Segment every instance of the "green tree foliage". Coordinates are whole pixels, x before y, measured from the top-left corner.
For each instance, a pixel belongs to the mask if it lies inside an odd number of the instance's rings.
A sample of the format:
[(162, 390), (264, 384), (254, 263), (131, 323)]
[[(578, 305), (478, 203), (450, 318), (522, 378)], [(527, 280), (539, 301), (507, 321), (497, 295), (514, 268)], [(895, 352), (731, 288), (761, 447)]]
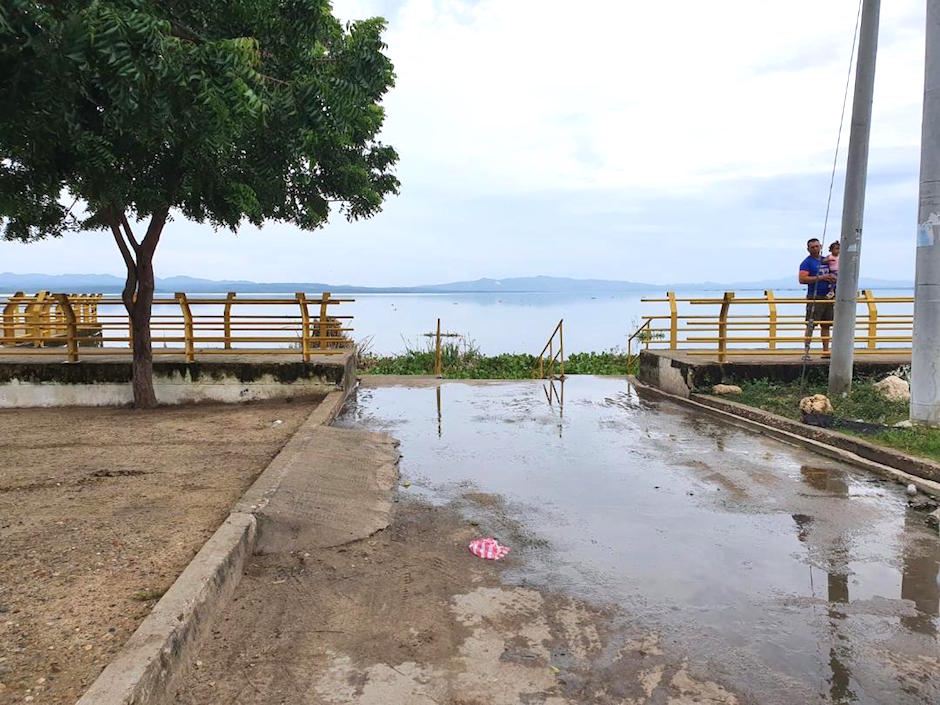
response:
[(105, 229), (112, 233), (128, 269), (124, 299), (134, 330), (135, 400), (139, 406), (154, 405), (149, 324), (154, 282), (152, 257), (170, 212), (233, 231), (243, 222), (283, 221), (310, 230), (323, 226), (333, 209), (352, 219), (372, 216), (399, 186), (392, 170), (398, 158), (393, 148), (376, 140), (385, 115), (380, 101), (394, 82), (393, 66), (383, 52), (381, 17), (343, 25), (333, 17), (328, 0), (110, 0), (43, 2), (36, 0), (1, 0), (0, 5), (0, 222), (3, 238), (28, 242), (76, 230)]

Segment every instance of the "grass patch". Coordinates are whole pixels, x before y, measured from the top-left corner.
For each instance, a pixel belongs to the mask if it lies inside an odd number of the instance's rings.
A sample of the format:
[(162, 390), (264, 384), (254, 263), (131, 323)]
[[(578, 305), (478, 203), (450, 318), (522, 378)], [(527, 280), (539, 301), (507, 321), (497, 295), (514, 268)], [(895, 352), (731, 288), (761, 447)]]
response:
[(165, 588), (161, 589), (146, 589), (138, 591), (131, 596), (131, 599), (141, 602), (147, 602), (159, 600), (165, 593), (168, 589)]
[[(827, 394), (826, 384), (822, 382), (809, 382), (803, 387), (799, 382), (783, 383), (766, 380), (751, 380), (738, 383), (743, 393), (732, 397), (734, 401), (759, 408), (791, 419), (800, 420), (801, 416), (798, 407), (801, 398), (814, 394)], [(844, 419), (855, 420), (888, 426), (909, 418), (909, 404), (905, 402), (888, 402), (873, 388), (874, 378), (863, 378), (854, 381), (851, 394), (831, 399), (835, 417)], [(843, 429), (839, 431), (864, 438), (872, 442), (907, 453), (940, 461), (940, 430), (921, 428), (889, 428), (870, 434), (862, 434)]]
[[(538, 357), (528, 354), (510, 353), (491, 356), (484, 355), (471, 340), (460, 343), (449, 342), (442, 344), (442, 377), (453, 379), (530, 379), (538, 366)], [(357, 362), (359, 374), (434, 375), (435, 349), (430, 341), (424, 349), (407, 347), (405, 352), (397, 355), (381, 356), (360, 349)], [(636, 372), (636, 360), (628, 366), (626, 354), (616, 350), (603, 352), (575, 353), (565, 359), (565, 374), (623, 375)], [(556, 363), (556, 373), (560, 372), (560, 366)]]
[[(732, 398), (736, 401), (758, 407), (789, 418), (800, 420), (799, 402), (803, 397), (816, 394), (828, 395), (827, 386), (824, 382), (808, 382), (802, 387), (799, 382), (783, 383), (766, 380), (751, 380), (739, 383), (743, 393)], [(886, 402), (872, 385), (876, 380), (869, 378), (854, 380), (851, 394), (830, 399), (837, 418), (857, 420), (878, 424), (892, 425), (909, 417), (909, 406), (907, 402)]]

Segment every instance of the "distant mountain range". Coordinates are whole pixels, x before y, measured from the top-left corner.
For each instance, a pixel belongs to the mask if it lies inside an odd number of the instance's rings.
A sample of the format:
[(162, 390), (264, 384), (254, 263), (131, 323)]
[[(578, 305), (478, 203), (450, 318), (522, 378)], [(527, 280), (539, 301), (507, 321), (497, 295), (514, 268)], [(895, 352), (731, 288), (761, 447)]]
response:
[[(797, 289), (796, 276), (758, 281), (725, 283), (710, 282), (659, 284), (624, 281), (541, 276), (500, 279), (483, 278), (478, 280), (403, 287), (372, 287), (352, 285), (340, 285), (316, 282), (258, 282), (243, 280), (216, 280), (179, 276), (157, 279), (157, 289), (162, 292), (217, 293), (232, 291), (243, 293), (280, 293), (301, 291), (312, 292), (328, 291), (336, 293), (619, 293), (675, 290), (680, 291), (721, 291), (730, 290)], [(124, 288), (124, 278), (106, 274), (71, 274), (57, 275), (0, 273), (0, 292), (33, 291), (118, 293)], [(862, 278), (859, 288), (882, 289), (912, 289), (913, 281)]]

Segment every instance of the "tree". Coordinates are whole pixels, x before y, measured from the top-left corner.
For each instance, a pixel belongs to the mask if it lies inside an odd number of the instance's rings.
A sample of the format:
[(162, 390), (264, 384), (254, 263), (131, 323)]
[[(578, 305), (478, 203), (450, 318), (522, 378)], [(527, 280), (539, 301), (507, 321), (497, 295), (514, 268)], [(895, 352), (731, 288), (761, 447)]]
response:
[(49, 3), (38, 0), (4, 0), (0, 5), (0, 225), (4, 239), (28, 242), (80, 230), (105, 229), (112, 234), (128, 271), (122, 297), (132, 326), (134, 400), (138, 407), (154, 407), (150, 321), (154, 289), (153, 255), (172, 212), (234, 232), (245, 221), (259, 226), (266, 220), (289, 222), (309, 231), (324, 225), (333, 209), (351, 219), (373, 216), (400, 184), (392, 172), (398, 154), (376, 139), (385, 115), (380, 100), (394, 83), (393, 65), (383, 53), (384, 19), (374, 18), (342, 26), (332, 15), (329, 0), (71, 0)]

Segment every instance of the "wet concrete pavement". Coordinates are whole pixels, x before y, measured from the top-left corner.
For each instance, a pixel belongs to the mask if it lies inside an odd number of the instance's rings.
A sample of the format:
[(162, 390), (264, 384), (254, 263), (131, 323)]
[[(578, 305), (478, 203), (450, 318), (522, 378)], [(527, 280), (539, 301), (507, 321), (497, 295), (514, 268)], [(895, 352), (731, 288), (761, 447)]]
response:
[[(500, 577), (508, 586), (543, 588), (621, 612), (627, 619), (661, 635), (664, 649), (692, 662), (711, 679), (757, 703), (940, 703), (940, 584), (940, 541), (919, 513), (908, 508), (902, 489), (858, 470), (663, 402), (644, 402), (623, 380), (571, 377), (562, 389), (535, 382), (477, 385), (453, 383), (421, 388), (364, 385), (337, 424), (388, 431), (400, 440), (402, 480), (412, 485), (400, 491), (441, 507), (467, 496), (499, 497), (506, 514), (526, 535)], [(467, 503), (462, 512), (487, 526), (487, 506)]]

